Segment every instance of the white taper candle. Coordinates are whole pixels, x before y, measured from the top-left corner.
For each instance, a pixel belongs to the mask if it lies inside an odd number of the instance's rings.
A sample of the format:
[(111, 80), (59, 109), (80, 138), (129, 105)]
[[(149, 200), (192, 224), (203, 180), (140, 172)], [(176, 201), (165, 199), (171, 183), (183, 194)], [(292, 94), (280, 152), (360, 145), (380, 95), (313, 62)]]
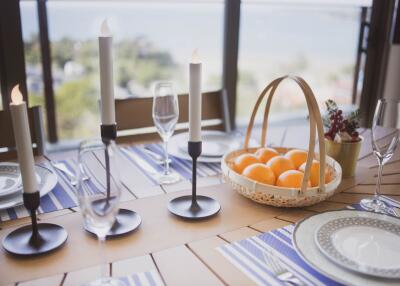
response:
[(115, 106), (114, 99), (113, 76), (113, 68), (112, 45), (113, 41), (106, 20), (104, 20), (101, 27), (101, 34), (99, 37), (99, 50), (100, 72), (101, 101), (101, 123), (105, 125), (110, 125), (115, 124)]
[(22, 179), (24, 193), (32, 193), (39, 191), (35, 171), (31, 137), (26, 104), (24, 100), (17, 84), (12, 90), (11, 95), (12, 102), (10, 104), (10, 108), (12, 120), (14, 136), (16, 144), (18, 158)]
[(201, 83), (201, 79), (202, 65), (199, 59), (198, 54), (196, 49), (193, 54), (191, 63), (189, 65), (190, 76), (189, 81), (189, 141), (194, 142), (201, 142), (201, 114), (202, 106)]

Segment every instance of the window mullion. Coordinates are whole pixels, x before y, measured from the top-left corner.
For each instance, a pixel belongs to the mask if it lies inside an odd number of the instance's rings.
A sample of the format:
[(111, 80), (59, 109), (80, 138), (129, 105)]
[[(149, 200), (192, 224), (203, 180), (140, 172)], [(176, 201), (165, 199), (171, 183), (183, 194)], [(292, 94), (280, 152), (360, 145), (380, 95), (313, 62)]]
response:
[(53, 88), (52, 79), (51, 54), (49, 38), (48, 29), (47, 9), (46, 4), (46, 0), (37, 0), (38, 15), (39, 25), (40, 41), (41, 55), (43, 78), (44, 90), (46, 113), (47, 133), (49, 142), (57, 142), (58, 138), (57, 133), (56, 112), (54, 92)]

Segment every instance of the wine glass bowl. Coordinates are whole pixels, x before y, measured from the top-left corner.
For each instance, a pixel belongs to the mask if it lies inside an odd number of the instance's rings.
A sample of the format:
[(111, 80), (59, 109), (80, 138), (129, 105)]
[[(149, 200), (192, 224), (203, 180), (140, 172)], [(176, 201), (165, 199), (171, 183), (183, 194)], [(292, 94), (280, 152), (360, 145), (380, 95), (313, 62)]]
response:
[[(379, 99), (375, 111), (372, 123), (371, 134), (371, 141), (373, 153), (377, 159), (378, 163), (378, 177), (374, 197), (370, 199), (363, 199), (360, 203), (363, 208), (370, 211), (393, 214), (393, 210), (380, 198), (380, 189), (382, 178), (383, 167), (393, 156), (399, 142), (399, 134), (400, 120), (399, 115), (400, 101), (395, 99)], [(388, 129), (389, 127), (389, 132), (387, 135)]]
[(164, 162), (165, 165), (163, 173), (159, 174), (157, 179), (159, 184), (170, 184), (175, 183), (181, 179), (178, 174), (170, 171), (168, 153), (168, 141), (174, 132), (179, 116), (179, 111), (178, 98), (172, 82), (165, 81), (156, 83), (154, 91), (152, 114), (153, 120), (159, 134), (164, 143), (164, 151), (165, 155)]
[[(81, 143), (79, 150), (78, 167), (78, 185), (77, 192), (80, 207), (86, 229), (97, 235), (100, 246), (100, 258), (104, 265), (106, 265), (105, 257), (103, 251), (106, 236), (114, 224), (118, 212), (122, 186), (119, 177), (119, 170), (116, 159), (116, 152), (118, 152), (114, 143), (110, 141), (106, 144), (100, 140), (90, 140)], [(126, 285), (120, 280), (108, 277), (107, 267), (103, 267), (101, 278), (86, 285)], [(110, 168), (105, 168), (107, 164)]]

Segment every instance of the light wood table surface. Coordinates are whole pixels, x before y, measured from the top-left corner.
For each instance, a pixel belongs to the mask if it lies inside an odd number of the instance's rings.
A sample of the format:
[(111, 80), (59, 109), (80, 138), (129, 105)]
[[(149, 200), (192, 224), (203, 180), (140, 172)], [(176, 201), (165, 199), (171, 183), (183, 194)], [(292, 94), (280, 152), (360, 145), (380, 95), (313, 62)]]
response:
[[(365, 139), (360, 156), (356, 177), (343, 181), (339, 188), (342, 192), (332, 196), (329, 200), (307, 208), (287, 209), (264, 206), (253, 202), (236, 193), (218, 177), (199, 178), (199, 193), (215, 197), (222, 206), (221, 212), (215, 217), (199, 222), (184, 221), (170, 214), (166, 207), (169, 200), (177, 196), (190, 193), (190, 183), (184, 182), (171, 186), (150, 186), (140, 180), (140, 174), (132, 174), (127, 166), (122, 177), (124, 186), (122, 207), (137, 211), (142, 216), (143, 222), (138, 230), (127, 236), (107, 241), (105, 251), (111, 275), (117, 277), (145, 271), (156, 270), (166, 285), (254, 285), (254, 282), (223, 257), (216, 249), (220, 245), (245, 238), (293, 223), (307, 216), (328, 210), (339, 209), (373, 195), (375, 186), (377, 162), (372, 153), (369, 130), (360, 130)], [(48, 255), (31, 258), (17, 258), (0, 249), (0, 285), (77, 285), (99, 277), (101, 263), (97, 241), (83, 230), (79, 207), (40, 215), (40, 221), (57, 223), (63, 225), (69, 233), (68, 241), (64, 247)], [(400, 201), (400, 147), (394, 157), (385, 167), (381, 193)], [(302, 133), (307, 132), (296, 126), (284, 128), (274, 128), (268, 141), (275, 145), (304, 148), (307, 146), (307, 137)], [(29, 223), (29, 217), (0, 223), (0, 239), (19, 226)], [(37, 160), (57, 160), (76, 155), (75, 151), (50, 155)], [(388, 135), (393, 131), (387, 130), (379, 136), (380, 140), (388, 140)]]

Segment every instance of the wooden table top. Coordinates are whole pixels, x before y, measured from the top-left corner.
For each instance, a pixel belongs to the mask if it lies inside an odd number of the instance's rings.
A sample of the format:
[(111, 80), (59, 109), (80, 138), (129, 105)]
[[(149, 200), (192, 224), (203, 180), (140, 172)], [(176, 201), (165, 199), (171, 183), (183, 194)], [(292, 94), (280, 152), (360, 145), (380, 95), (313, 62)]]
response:
[[(365, 139), (360, 155), (356, 177), (349, 179), (344, 179), (339, 188), (342, 191), (326, 201), (307, 208), (287, 209), (266, 206), (255, 203), (237, 194), (218, 177), (199, 178), (199, 193), (209, 195), (217, 199), (222, 207), (221, 212), (215, 217), (199, 222), (184, 221), (170, 214), (166, 207), (170, 199), (190, 192), (190, 183), (184, 182), (170, 186), (148, 186), (141, 182), (139, 177), (134, 175), (127, 169), (122, 174), (124, 186), (122, 207), (134, 210), (142, 216), (143, 222), (139, 229), (130, 235), (107, 241), (105, 249), (110, 275), (117, 277), (150, 270), (157, 271), (166, 285), (254, 285), (254, 282), (240, 271), (217, 251), (216, 247), (226, 243), (238, 240), (290, 224), (310, 215), (328, 210), (339, 209), (373, 195), (375, 186), (377, 162), (372, 153), (369, 130), (360, 131)], [(48, 255), (27, 259), (17, 258), (6, 253), (4, 249), (0, 249), (0, 285), (77, 285), (98, 278), (100, 271), (100, 259), (97, 241), (83, 230), (79, 207), (39, 215), (40, 221), (58, 223), (65, 227), (70, 235), (65, 246), (59, 250)], [(298, 136), (303, 133), (308, 134), (308, 127), (291, 126), (287, 128), (272, 128), (269, 136), (270, 142), (274, 145), (303, 148), (307, 147), (307, 136)], [(400, 201), (400, 147), (393, 158), (385, 167), (381, 193)], [(19, 226), (29, 223), (29, 217), (0, 223), (0, 239)], [(55, 160), (75, 156), (74, 152), (51, 154), (37, 160)], [(390, 129), (380, 135), (380, 140), (387, 141)]]

